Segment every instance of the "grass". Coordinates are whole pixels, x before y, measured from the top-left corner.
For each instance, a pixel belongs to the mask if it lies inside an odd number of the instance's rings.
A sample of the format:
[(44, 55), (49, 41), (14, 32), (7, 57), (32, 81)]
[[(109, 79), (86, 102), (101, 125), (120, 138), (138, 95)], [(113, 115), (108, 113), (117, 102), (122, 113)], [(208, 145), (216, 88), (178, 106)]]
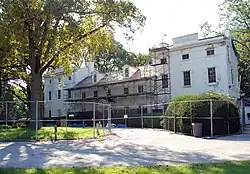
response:
[(250, 161), (242, 161), (240, 162), (230, 162), (215, 164), (201, 164), (187, 165), (167, 166), (163, 166), (141, 167), (98, 167), (76, 168), (56, 168), (44, 169), (32, 168), (26, 169), (4, 168), (0, 169), (0, 174), (17, 174), (21, 173), (24, 174), (62, 174), (60, 173), (69, 174), (79, 174), (77, 173), (86, 174), (244, 174), (249, 173), (250, 169)]
[[(11, 129), (4, 130), (6, 129), (0, 129), (0, 141), (4, 141), (19, 140), (23, 139), (24, 140), (31, 140), (36, 138), (36, 131), (28, 128), (11, 128)], [(58, 127), (57, 130), (58, 131), (57, 136), (58, 139), (81, 139), (92, 138), (93, 136), (93, 129), (91, 128), (70, 128), (68, 127), (66, 132), (66, 127)], [(38, 130), (38, 138), (41, 139), (54, 139), (54, 128), (52, 127), (43, 127)], [(108, 132), (100, 130), (100, 134), (102, 135)]]

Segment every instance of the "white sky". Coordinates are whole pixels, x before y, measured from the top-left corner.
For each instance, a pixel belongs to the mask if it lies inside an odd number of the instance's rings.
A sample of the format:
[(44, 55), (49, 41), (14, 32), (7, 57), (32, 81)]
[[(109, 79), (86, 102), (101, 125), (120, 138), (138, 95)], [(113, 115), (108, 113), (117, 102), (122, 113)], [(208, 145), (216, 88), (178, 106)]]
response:
[(200, 25), (207, 21), (212, 24), (216, 25), (219, 19), (218, 14), (218, 5), (224, 1), (222, 0), (133, 0), (136, 6), (142, 10), (143, 14), (147, 17), (146, 24), (142, 32), (138, 31), (134, 36), (134, 42), (127, 44), (127, 42), (122, 34), (123, 33), (121, 29), (116, 31), (116, 39), (123, 44), (126, 49), (135, 52), (148, 53), (148, 47), (151, 47), (155, 45), (159, 45), (162, 39), (162, 32), (168, 36), (164, 37), (164, 42), (171, 44), (172, 38), (180, 36), (197, 32), (200, 32), (199, 24)]

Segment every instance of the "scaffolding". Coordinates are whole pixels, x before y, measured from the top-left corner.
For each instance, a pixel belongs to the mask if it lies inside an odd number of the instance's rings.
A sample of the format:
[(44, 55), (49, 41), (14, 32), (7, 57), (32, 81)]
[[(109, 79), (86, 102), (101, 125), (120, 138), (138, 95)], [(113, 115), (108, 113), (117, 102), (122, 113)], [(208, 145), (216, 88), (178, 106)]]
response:
[[(130, 77), (126, 78), (122, 70), (106, 73), (104, 77), (101, 80), (101, 81), (85, 87), (80, 88), (76, 89), (82, 91), (83, 89), (88, 90), (93, 92), (96, 91), (102, 95), (75, 99), (68, 100), (72, 101), (91, 102), (108, 103), (115, 107), (123, 107), (123, 110), (127, 110), (124, 108), (136, 108), (140, 109), (144, 105), (155, 105), (156, 108), (147, 108), (151, 110), (155, 109), (164, 103), (170, 102), (171, 98), (171, 91), (170, 68), (170, 64), (169, 47), (162, 44), (162, 46), (155, 48), (149, 49), (149, 59), (146, 65), (138, 67), (130, 67), (136, 70)], [(143, 85), (143, 90), (139, 92), (138, 85)], [(118, 89), (114, 88), (120, 88), (119, 90), (120, 94), (112, 92)], [(123, 88), (128, 88), (129, 92), (125, 93)], [(89, 76), (90, 80), (91, 80), (92, 76)], [(77, 94), (81, 96), (81, 92)], [(164, 107), (159, 109), (164, 109)]]
[(171, 98), (171, 89), (170, 70), (170, 61), (169, 50), (168, 46), (164, 46), (163, 44), (163, 46), (156, 48), (149, 49), (149, 51), (151, 59), (149, 63), (150, 65), (154, 67), (154, 71), (155, 75), (154, 74), (153, 81), (154, 87), (153, 89), (156, 96), (156, 98), (154, 102), (154, 104), (160, 104), (170, 102)]

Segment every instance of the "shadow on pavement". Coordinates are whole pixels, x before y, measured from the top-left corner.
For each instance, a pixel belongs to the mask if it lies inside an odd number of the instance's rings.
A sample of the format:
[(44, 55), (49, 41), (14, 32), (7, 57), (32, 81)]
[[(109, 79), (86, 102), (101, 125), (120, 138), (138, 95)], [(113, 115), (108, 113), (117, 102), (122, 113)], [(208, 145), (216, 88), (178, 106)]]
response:
[(180, 152), (171, 150), (165, 147), (157, 146), (146, 146), (133, 144), (131, 143), (111, 145), (111, 143), (93, 142), (88, 143), (79, 141), (60, 141), (62, 142), (50, 143), (23, 143), (19, 142), (13, 143), (5, 143), (5, 147), (1, 148), (0, 153), (0, 167), (19, 167), (23, 168), (36, 167), (40, 168), (43, 167), (68, 167), (99, 166), (121, 165), (128, 166), (141, 166), (162, 165), (171, 164), (194, 163), (219, 162), (220, 160), (209, 154), (198, 152)]

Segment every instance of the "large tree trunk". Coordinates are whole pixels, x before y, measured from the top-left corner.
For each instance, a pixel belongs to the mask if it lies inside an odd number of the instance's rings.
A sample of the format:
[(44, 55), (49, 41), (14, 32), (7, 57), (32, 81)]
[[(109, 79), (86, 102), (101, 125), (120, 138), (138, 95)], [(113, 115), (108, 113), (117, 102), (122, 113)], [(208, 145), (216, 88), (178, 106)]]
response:
[[(38, 124), (38, 128), (40, 128), (41, 123), (40, 125), (41, 111), (41, 88), (42, 78), (40, 74), (41, 73), (32, 72), (31, 75), (31, 101), (30, 108), (31, 120), (30, 128), (36, 128), (36, 124)], [(36, 121), (37, 119), (37, 123)]]
[[(41, 86), (42, 78), (39, 72), (32, 72), (31, 75), (32, 75), (31, 80), (31, 101), (30, 108), (31, 120), (32, 120), (30, 124), (30, 128), (36, 129), (36, 124), (38, 124), (38, 128), (40, 128), (40, 112), (41, 94)], [(36, 121), (37, 119), (37, 123)]]

